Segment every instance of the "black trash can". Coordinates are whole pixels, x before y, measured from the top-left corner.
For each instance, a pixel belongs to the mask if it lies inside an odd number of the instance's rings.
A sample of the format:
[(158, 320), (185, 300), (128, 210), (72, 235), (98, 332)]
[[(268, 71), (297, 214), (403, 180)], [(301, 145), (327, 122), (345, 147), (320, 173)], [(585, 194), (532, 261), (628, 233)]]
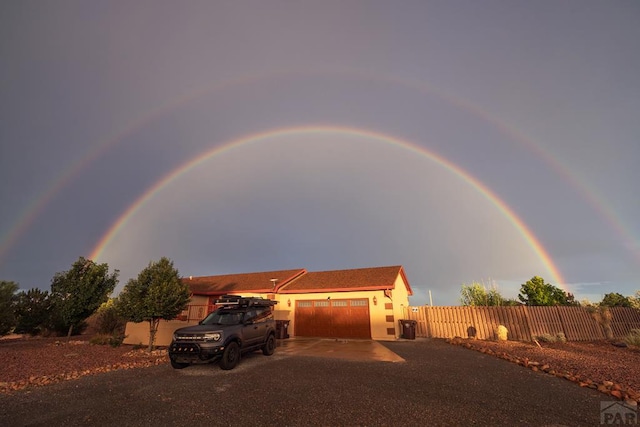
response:
[(401, 338), (414, 340), (416, 336), (416, 331), (417, 321), (413, 320), (409, 320), (405, 319), (406, 320), (400, 320), (402, 335), (401, 333)]
[(279, 339), (284, 339), (289, 338), (288, 329), (289, 324), (290, 320), (276, 320), (276, 338)]

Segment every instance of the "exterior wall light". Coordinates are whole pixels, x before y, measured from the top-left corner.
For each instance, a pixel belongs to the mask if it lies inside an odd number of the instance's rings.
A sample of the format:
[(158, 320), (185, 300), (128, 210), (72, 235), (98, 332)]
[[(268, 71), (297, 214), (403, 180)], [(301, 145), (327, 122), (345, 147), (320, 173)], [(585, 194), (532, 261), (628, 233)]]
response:
[(377, 298), (375, 295), (373, 298), (373, 304), (376, 305), (377, 305)]
[(291, 307), (291, 301), (289, 298), (287, 302), (288, 307)]

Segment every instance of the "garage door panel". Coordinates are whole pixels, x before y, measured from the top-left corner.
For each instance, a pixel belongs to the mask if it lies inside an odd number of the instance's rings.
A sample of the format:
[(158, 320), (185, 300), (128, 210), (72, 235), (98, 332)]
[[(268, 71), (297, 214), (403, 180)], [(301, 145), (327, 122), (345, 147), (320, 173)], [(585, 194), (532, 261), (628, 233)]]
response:
[(296, 301), (295, 325), (294, 335), (299, 336), (343, 338), (371, 338), (368, 299), (344, 300), (324, 300)]

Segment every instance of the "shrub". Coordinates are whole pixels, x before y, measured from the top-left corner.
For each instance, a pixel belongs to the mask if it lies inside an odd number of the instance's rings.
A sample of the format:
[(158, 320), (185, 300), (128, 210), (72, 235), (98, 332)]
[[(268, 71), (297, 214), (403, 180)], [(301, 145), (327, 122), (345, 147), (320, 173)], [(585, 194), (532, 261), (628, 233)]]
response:
[(565, 343), (567, 340), (565, 334), (562, 332), (558, 332), (555, 337), (557, 342)]
[(635, 346), (640, 347), (640, 329), (632, 329), (628, 335), (624, 339), (627, 344)]
[(496, 329), (496, 336), (499, 341), (504, 341), (508, 340), (508, 332), (507, 328), (503, 325), (499, 325)]
[(111, 299), (110, 301), (104, 304), (98, 309), (96, 321), (97, 332), (100, 334), (112, 335), (125, 333), (126, 320), (121, 317), (118, 313), (114, 304)]
[(556, 342), (557, 338), (557, 335), (553, 335), (546, 333), (545, 334), (541, 334), (534, 337), (537, 341), (541, 342), (550, 343)]
[(10, 333), (14, 328), (16, 324), (16, 319), (14, 314), (15, 302), (15, 293), (18, 289), (18, 285), (14, 282), (0, 281), (0, 336)]
[(601, 326), (605, 334), (606, 338), (610, 340), (613, 339), (613, 334), (611, 326), (612, 315), (608, 307), (604, 306), (600, 306), (596, 307), (595, 306), (591, 306), (586, 308), (592, 316)]
[(116, 335), (98, 334), (93, 336), (90, 340), (90, 344), (99, 345), (109, 345), (112, 347), (119, 347), (122, 343), (125, 337), (126, 336), (120, 335)]

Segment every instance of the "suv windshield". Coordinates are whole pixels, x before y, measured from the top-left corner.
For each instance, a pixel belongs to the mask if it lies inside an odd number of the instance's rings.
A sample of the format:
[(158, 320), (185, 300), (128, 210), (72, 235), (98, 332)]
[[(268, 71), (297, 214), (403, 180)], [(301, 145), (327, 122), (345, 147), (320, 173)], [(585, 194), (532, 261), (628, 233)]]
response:
[(244, 312), (234, 311), (224, 311), (218, 310), (209, 314), (200, 324), (207, 325), (232, 325), (241, 324), (243, 317)]

